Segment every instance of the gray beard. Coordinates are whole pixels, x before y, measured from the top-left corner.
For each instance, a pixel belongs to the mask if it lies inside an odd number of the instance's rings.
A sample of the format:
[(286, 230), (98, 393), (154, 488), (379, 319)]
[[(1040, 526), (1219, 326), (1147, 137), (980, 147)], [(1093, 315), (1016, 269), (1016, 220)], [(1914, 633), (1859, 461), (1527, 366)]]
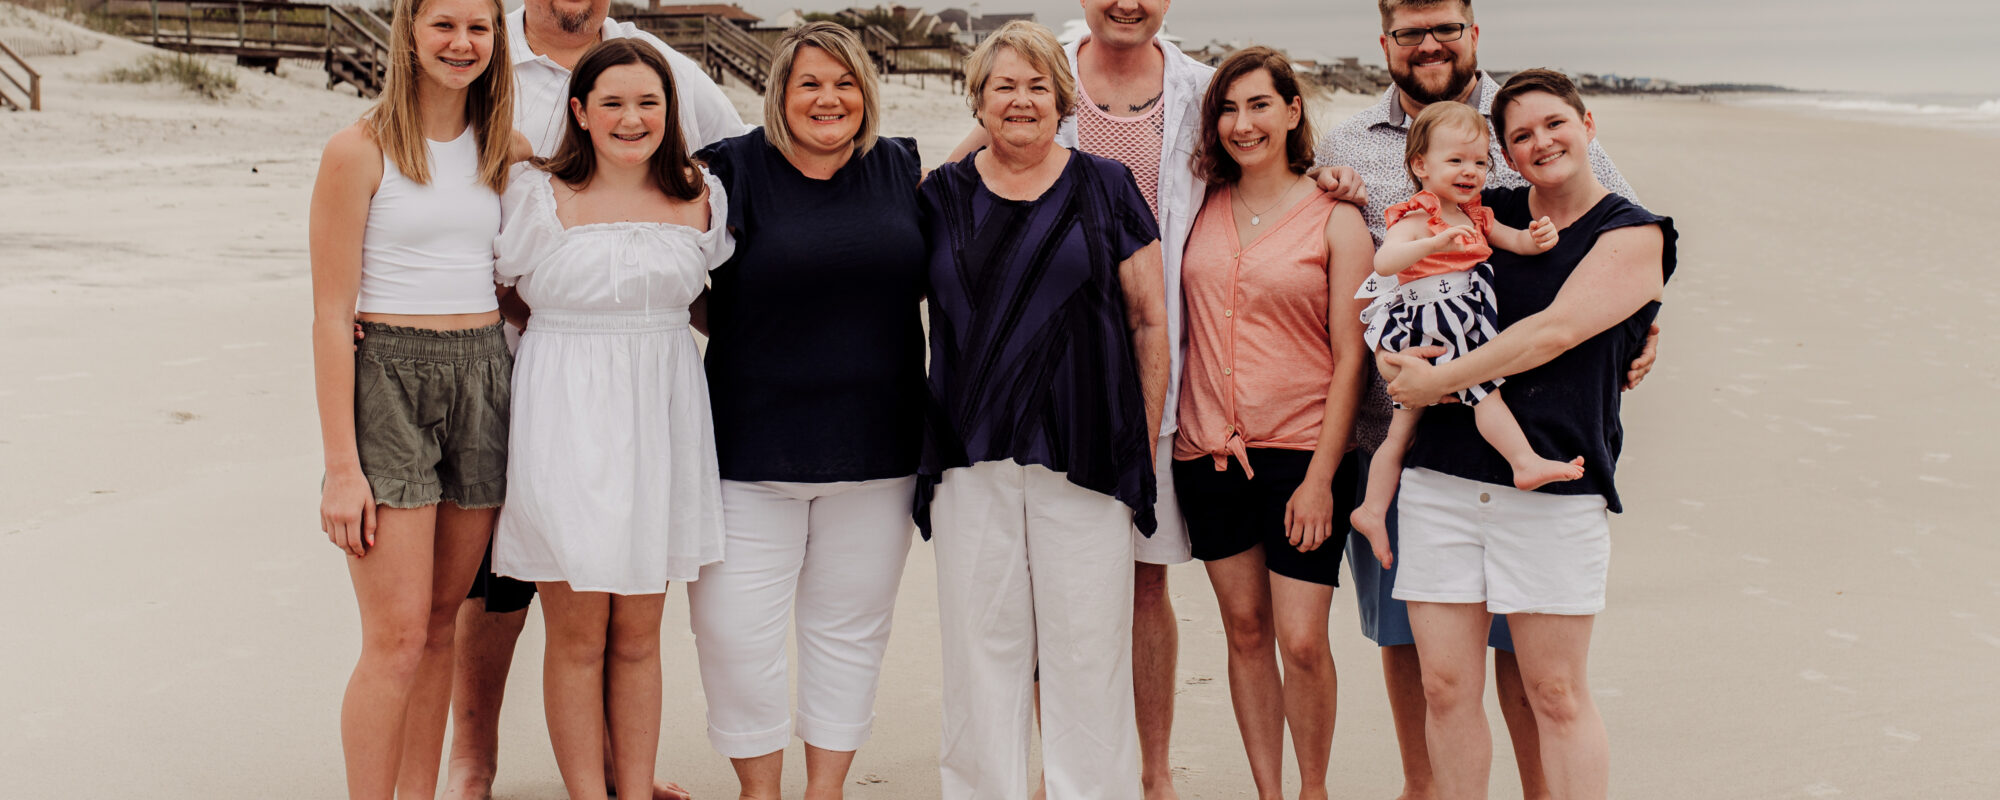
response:
[(560, 12), (551, 11), (560, 28), (567, 33), (574, 34), (581, 33), (590, 19), (588, 10), (574, 15), (566, 15)]

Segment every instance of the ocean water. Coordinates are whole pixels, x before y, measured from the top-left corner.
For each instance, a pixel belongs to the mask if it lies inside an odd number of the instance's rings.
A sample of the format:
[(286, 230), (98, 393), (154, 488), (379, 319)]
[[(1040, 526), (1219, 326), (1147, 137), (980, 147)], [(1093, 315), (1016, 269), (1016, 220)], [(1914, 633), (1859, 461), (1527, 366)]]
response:
[(1717, 95), (1718, 99), (1734, 104), (1801, 112), (1816, 115), (1916, 126), (1949, 128), (2000, 137), (2000, 96), (1973, 94), (1796, 93), (1792, 94), (1773, 94)]

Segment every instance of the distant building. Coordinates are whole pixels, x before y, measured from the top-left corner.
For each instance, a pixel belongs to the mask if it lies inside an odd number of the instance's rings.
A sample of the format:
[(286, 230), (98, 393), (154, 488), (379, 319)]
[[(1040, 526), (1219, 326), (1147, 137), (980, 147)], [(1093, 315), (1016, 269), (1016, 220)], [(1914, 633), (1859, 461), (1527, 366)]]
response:
[(956, 32), (970, 31), (972, 17), (970, 13), (964, 9), (951, 8), (938, 12), (935, 16), (943, 23), (954, 26)]
[(1030, 12), (1020, 14), (988, 14), (972, 18), (969, 27), (957, 35), (959, 41), (971, 45), (976, 45), (1009, 22), (1018, 20), (1032, 22), (1036, 21), (1035, 15)]

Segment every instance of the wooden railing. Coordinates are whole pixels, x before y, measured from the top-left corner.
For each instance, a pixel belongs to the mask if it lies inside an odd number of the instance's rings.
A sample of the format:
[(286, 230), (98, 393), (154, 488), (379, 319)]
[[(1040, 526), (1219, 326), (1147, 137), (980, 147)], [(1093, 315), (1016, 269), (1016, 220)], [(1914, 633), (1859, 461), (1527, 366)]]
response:
[(619, 18), (661, 38), (665, 43), (700, 63), (719, 81), (724, 74), (733, 75), (761, 93), (764, 89), (773, 55), (770, 48), (756, 36), (719, 17), (713, 16), (702, 17), (660, 14), (634, 14)]
[(959, 42), (947, 45), (894, 45), (887, 48), (884, 71), (888, 73), (940, 74), (962, 76), (965, 61), (971, 50)]
[[(0, 42), (0, 54), (4, 54), (5, 59), (0, 59), (0, 74), (22, 96), (16, 97), (4, 86), (0, 86), (0, 107), (18, 110), (41, 111), (41, 76), (26, 61), (4, 42)], [(7, 68), (10, 63), (25, 75), (25, 83)]]
[(337, 79), (347, 81), (368, 96), (377, 96), (386, 84), (389, 49), (386, 43), (387, 35), (377, 36), (372, 24), (380, 20), (367, 12), (360, 12), (366, 23), (338, 7), (329, 6), (327, 21), (328, 46), (325, 53), (330, 88)]
[(322, 62), (329, 74), (329, 88), (344, 82), (355, 86), (362, 95), (378, 95), (386, 79), (388, 52), (385, 35), (378, 35), (379, 19), (357, 9), (352, 11), (325, 4), (280, 2), (269, 0), (105, 0), (94, 9), (105, 18), (119, 22), (121, 35), (158, 47), (182, 52), (234, 55), (240, 65), (274, 67), (280, 59), (302, 59)]

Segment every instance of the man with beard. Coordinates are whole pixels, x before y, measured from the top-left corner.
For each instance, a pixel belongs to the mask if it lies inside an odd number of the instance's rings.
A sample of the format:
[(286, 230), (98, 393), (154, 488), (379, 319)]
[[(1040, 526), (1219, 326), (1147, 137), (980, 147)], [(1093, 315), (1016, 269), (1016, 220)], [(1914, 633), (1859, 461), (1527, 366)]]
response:
[[(679, 122), (689, 152), (749, 131), (730, 101), (696, 62), (631, 24), (608, 18), (609, 0), (530, 0), (505, 18), (515, 84), (514, 128), (528, 139), (537, 157), (551, 156), (559, 146), (565, 129), (571, 69), (595, 43), (618, 38), (639, 38), (660, 50), (671, 67)], [(449, 800), (489, 798), (497, 766), (498, 716), (515, 647), (535, 591), (534, 584), (491, 574), (490, 556), (458, 614), (452, 712), (453, 739), (445, 795)], [(655, 784), (654, 797), (684, 800), (688, 793), (665, 781)], [(503, 307), (520, 308), (511, 296), (503, 300)], [(518, 333), (509, 329), (510, 346)]]
[[(1315, 151), (1319, 164), (1352, 166), (1366, 183), (1368, 199), (1363, 215), (1378, 248), (1385, 235), (1384, 213), (1391, 206), (1409, 199), (1416, 191), (1404, 163), (1408, 124), (1430, 103), (1452, 100), (1472, 106), (1490, 118), (1492, 99), (1501, 86), (1477, 68), (1476, 51), (1479, 35), (1469, 0), (1377, 0), (1385, 32), (1379, 38), (1393, 82), (1376, 105), (1349, 118), (1323, 136)], [(1419, 661), (1404, 602), (1391, 598), (1396, 570), (1382, 568), (1364, 539), (1350, 537), (1348, 556), (1364, 633), (1381, 648), (1385, 679), (1406, 780), (1401, 800), (1426, 800), (1435, 796), (1424, 730), (1426, 708)], [(1512, 741), (1526, 799), (1548, 798), (1539, 756), (1539, 739), (1504, 616), (1495, 616), (1489, 642), (1495, 653), (1496, 690)], [(1391, 407), (1379, 375), (1375, 375), (1357, 415), (1353, 441), (1371, 452), (1386, 436)], [(1606, 189), (1636, 201), (1636, 195), (1594, 138), (1588, 149), (1592, 169)], [(1500, 138), (1496, 131), (1490, 137), (1489, 187), (1525, 187), (1526, 181), (1504, 163)], [(1632, 365), (1627, 388), (1638, 383), (1653, 363), (1653, 338)], [(1387, 520), (1392, 553), (1398, 538), (1394, 513)], [(1322, 187), (1342, 183), (1345, 176), (1320, 175)]]
[[(1077, 113), (1061, 121), (1056, 144), (1125, 163), (1155, 213), (1160, 232), (1171, 349), (1170, 375), (1156, 457), (1158, 531), (1148, 538), (1134, 529), (1135, 572), (1132, 667), (1144, 795), (1150, 800), (1176, 797), (1168, 754), (1173, 719), (1178, 645), (1177, 623), (1167, 590), (1167, 566), (1192, 560), (1187, 530), (1174, 494), (1171, 464), (1182, 365), (1180, 273), (1185, 244), (1208, 187), (1192, 173), (1190, 154), (1199, 151), (1202, 100), (1214, 69), (1193, 60), (1158, 36), (1172, 0), (1080, 0), (1089, 35), (1065, 47), (1079, 90)], [(1337, 167), (1322, 172), (1322, 188), (1342, 200), (1361, 203), (1361, 183), (1352, 170)], [(956, 161), (991, 142), (985, 129), (976, 127), (946, 160)]]

